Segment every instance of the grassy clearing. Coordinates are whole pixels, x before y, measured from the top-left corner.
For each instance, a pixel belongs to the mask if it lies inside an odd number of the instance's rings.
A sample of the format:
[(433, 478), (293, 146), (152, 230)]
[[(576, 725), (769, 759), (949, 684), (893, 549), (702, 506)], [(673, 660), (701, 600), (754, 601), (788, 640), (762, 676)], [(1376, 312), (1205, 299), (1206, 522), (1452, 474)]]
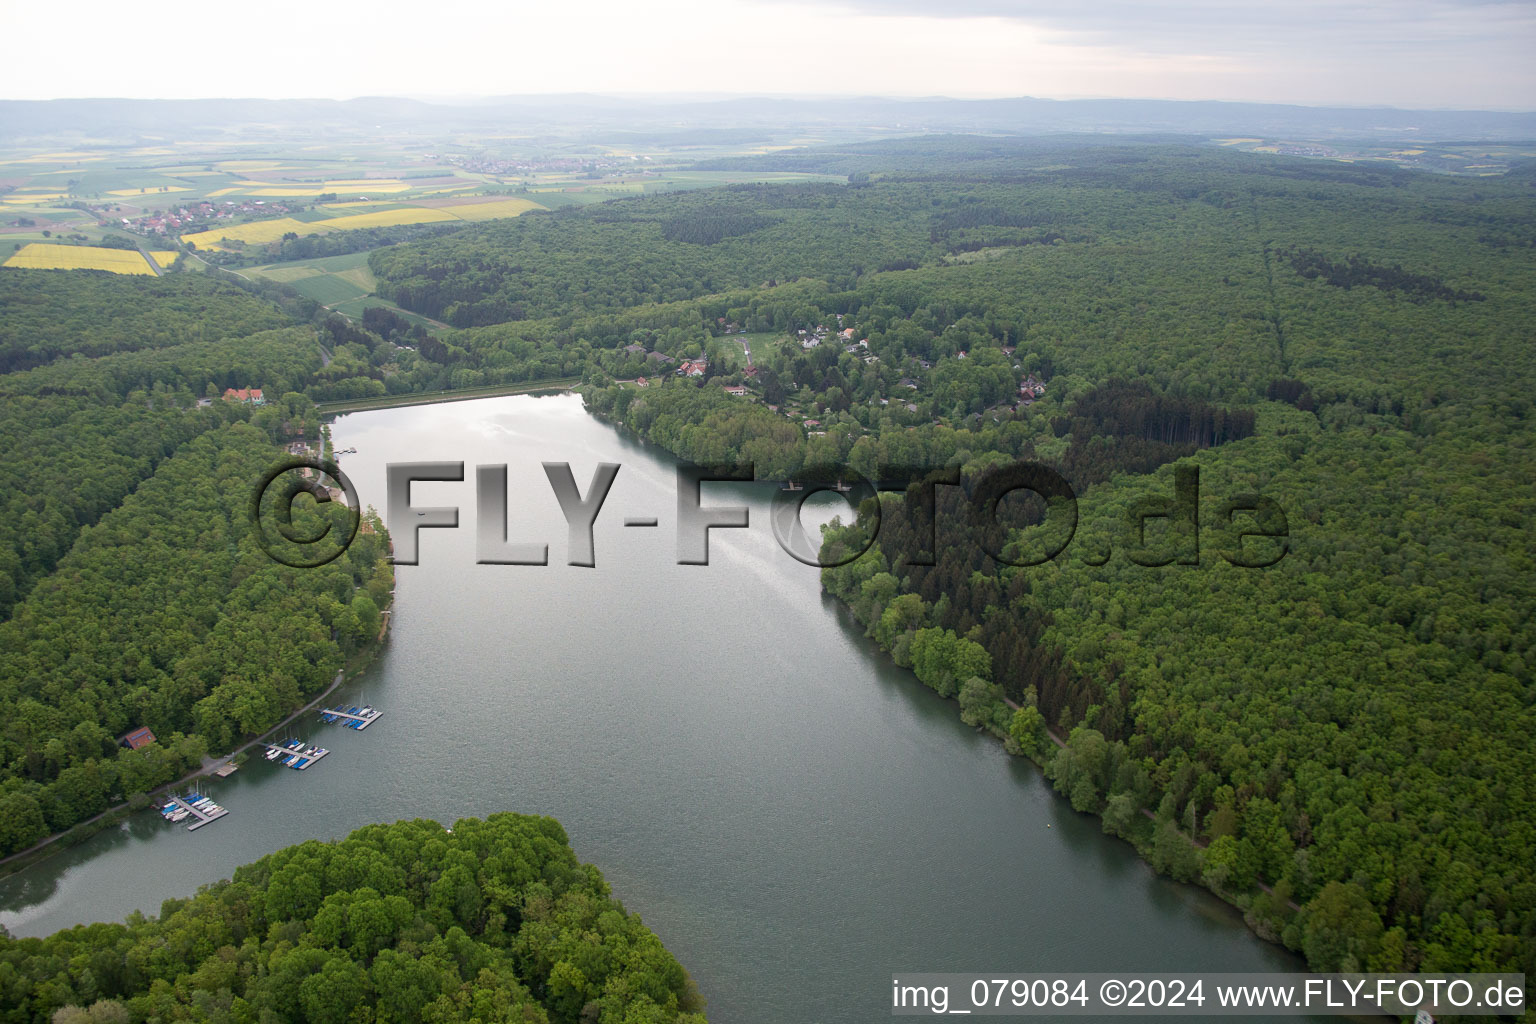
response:
[[(376, 287), (376, 282), (367, 265), (367, 253), (363, 252), (294, 263), (273, 264), (242, 271), (247, 274), (290, 285), (302, 295), (327, 306), (341, 310), (341, 304), (348, 304), (369, 298)], [(349, 315), (361, 316), (360, 307), (358, 313)]]
[(413, 324), (417, 324), (430, 331), (439, 331), (445, 326), (370, 294), (363, 297), (338, 303), (331, 307), (334, 311), (360, 321), (366, 309), (376, 307), (388, 309)]

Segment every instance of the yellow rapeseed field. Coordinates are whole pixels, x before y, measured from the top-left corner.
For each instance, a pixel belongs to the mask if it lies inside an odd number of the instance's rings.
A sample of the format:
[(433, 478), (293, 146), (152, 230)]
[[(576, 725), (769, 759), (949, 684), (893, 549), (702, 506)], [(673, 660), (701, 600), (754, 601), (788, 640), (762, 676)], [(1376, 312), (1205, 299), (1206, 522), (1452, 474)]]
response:
[(103, 156), (90, 154), (85, 152), (59, 152), (53, 153), (40, 154), (16, 160), (10, 162), (27, 164), (42, 163), (72, 162), (76, 163), (98, 161), (105, 159)]
[(347, 192), (378, 193), (392, 194), (411, 190), (411, 185), (396, 179), (344, 179), (324, 182), (326, 191)]
[(168, 268), (180, 254), (178, 250), (169, 250), (167, 251), (149, 251), (149, 254), (162, 269)]
[(321, 221), (301, 222), (289, 217), (217, 228), (207, 231), (183, 235), (182, 240), (203, 249), (218, 249), (220, 238), (237, 239), (250, 244), (265, 244), (279, 240), (286, 233), (292, 231), (302, 236), (318, 233), (460, 220), (477, 221), (516, 216), (531, 209), (544, 209), (538, 204), (526, 199), (503, 199), (438, 208), (407, 207), (341, 216)]
[(249, 244), (264, 244), (279, 240), (286, 233), (292, 231), (304, 235), (319, 230), (319, 224), (309, 224), (285, 217), (276, 219), (219, 227), (206, 231), (183, 235), (182, 241), (194, 244), (199, 248), (218, 248), (218, 242), (223, 238), (243, 241)]
[(132, 250), (39, 243), (30, 243), (10, 257), (3, 266), (30, 269), (82, 269), (101, 270), (123, 274), (151, 275), (155, 273), (139, 252)]
[(394, 210), (383, 210), (367, 213), (350, 215), (310, 224), (311, 229), (347, 230), (456, 220), (455, 214), (445, 210), (412, 207)]
[(517, 198), (511, 198), (479, 203), (456, 205), (441, 208), (443, 212), (448, 212), (460, 219), (471, 221), (477, 221), (517, 216), (530, 210), (545, 208), (530, 200)]

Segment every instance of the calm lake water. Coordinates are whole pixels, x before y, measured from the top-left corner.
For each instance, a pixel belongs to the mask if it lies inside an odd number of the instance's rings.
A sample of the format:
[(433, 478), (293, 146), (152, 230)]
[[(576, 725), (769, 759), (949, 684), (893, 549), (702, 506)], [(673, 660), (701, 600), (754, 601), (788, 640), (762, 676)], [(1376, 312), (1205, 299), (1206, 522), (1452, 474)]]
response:
[[(715, 1022), (742, 1024), (887, 1020), (892, 971), (1250, 971), (1299, 969), (1296, 959), (1252, 937), (1232, 910), (1202, 891), (1158, 878), (1124, 842), (1102, 835), (1097, 819), (1075, 814), (1028, 763), (961, 723), (955, 704), (943, 701), (877, 651), (839, 604), (820, 594), (817, 573), (780, 551), (767, 522), (766, 492), (747, 486), (706, 484), (704, 504), (753, 504), (751, 528), (711, 531), (710, 566), (676, 565), (675, 461), (586, 415), (578, 398), (522, 396), (346, 415), (332, 426), (335, 445), (364, 502), (384, 510), (384, 466), (392, 461), (464, 461), (465, 482), (416, 484), (414, 504), (459, 506), (460, 529), (421, 531), (420, 565), (399, 567), (391, 643), (347, 697), (385, 711), (365, 732), (315, 724), (305, 732), (334, 753), (303, 774), (257, 760), (209, 789), (231, 815), (193, 834), (148, 812), (0, 883), (0, 923), (21, 936), (147, 911), (272, 850), (310, 838), (334, 839), (365, 823), (423, 817), (445, 822), (508, 810), (557, 816), (581, 858), (598, 864), (618, 896), (650, 925), (697, 979)], [(475, 464), (507, 463), (511, 486), (509, 538), (549, 543), (550, 566), (475, 566)], [(566, 527), (540, 462), (567, 461), (583, 494), (599, 461), (622, 465), (596, 524), (596, 568), (566, 566)], [(624, 518), (655, 516), (658, 529), (625, 528)]]

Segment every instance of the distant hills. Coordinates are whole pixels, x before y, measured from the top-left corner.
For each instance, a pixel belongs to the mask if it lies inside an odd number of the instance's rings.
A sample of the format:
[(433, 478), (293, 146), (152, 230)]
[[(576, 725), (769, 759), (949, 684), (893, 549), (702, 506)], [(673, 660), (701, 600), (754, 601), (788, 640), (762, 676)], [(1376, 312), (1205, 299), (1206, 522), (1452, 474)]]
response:
[(1146, 133), (1441, 141), (1507, 141), (1536, 139), (1536, 112), (1435, 111), (1202, 101), (1005, 99), (991, 100), (844, 98), (746, 98), (715, 100), (644, 99), (585, 95), (501, 97), (446, 103), (387, 97), (329, 100), (206, 99), (194, 100), (78, 99), (0, 102), (0, 140), (12, 144), (71, 136), (103, 142), (135, 143), (147, 137), (175, 137), (182, 140), (366, 132), (442, 135), (445, 130), (517, 129), (572, 134), (623, 131), (663, 134), (670, 139), (701, 131), (701, 144), (718, 144), (726, 132), (733, 138), (796, 125), (889, 133), (947, 131), (1017, 134), (1077, 132)]

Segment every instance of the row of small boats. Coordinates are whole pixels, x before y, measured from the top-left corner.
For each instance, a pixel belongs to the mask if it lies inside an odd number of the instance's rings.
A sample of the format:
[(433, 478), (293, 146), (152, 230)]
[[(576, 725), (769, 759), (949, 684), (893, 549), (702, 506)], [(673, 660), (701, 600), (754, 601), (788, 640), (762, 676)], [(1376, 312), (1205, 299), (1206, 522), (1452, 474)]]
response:
[(211, 816), (224, 809), (215, 803), (210, 798), (194, 792), (181, 802), (173, 801), (167, 803), (160, 810), (163, 817), (172, 822), (180, 822), (192, 815), (192, 811), (187, 808), (194, 808), (204, 816)]
[[(317, 745), (308, 745), (301, 739), (288, 739), (281, 744), (270, 746), (265, 755), (266, 759), (297, 770), (303, 770), (329, 753), (328, 749)], [(183, 800), (171, 800), (158, 809), (163, 817), (170, 822), (182, 822), (196, 813), (205, 818), (216, 816), (226, 811), (208, 797), (194, 791)], [(377, 716), (373, 706), (350, 706), (346, 710), (348, 717), (330, 712), (322, 712), (322, 719), (328, 723), (338, 723), (358, 730)]]
[(281, 763), (288, 767), (301, 771), (329, 752), (326, 748), (311, 745), (306, 746), (303, 740), (292, 739), (279, 746), (270, 747), (265, 755), (267, 760), (274, 761), (281, 759)]
[[(322, 719), (328, 724), (340, 722), (346, 727), (360, 729), (366, 723), (352, 718), (348, 718), (329, 712), (322, 712)], [(371, 706), (351, 706), (346, 709), (348, 714), (358, 716), (365, 719), (373, 715), (375, 709)]]

